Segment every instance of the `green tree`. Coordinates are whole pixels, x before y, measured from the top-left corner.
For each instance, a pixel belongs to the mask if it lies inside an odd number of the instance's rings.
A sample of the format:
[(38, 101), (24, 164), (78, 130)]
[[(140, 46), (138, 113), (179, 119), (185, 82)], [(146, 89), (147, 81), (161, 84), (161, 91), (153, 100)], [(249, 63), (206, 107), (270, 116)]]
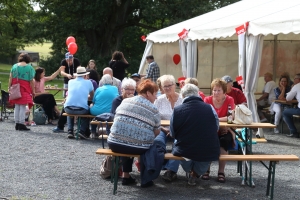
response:
[(89, 59), (94, 58), (97, 62), (98, 68), (102, 68), (107, 65), (113, 51), (120, 50), (124, 53), (126, 58), (133, 67), (128, 68), (130, 72), (136, 72), (144, 49), (145, 45), (140, 39), (141, 35), (147, 34), (151, 32), (171, 25), (221, 7), (237, 1), (237, 0), (218, 1), (214, 0), (192, 0), (188, 1), (182, 0), (153, 0), (149, 1), (141, 0), (83, 0), (79, 1), (71, 0), (66, 0), (62, 1), (56, 0), (33, 0), (40, 4), (40, 10), (35, 13), (35, 25), (40, 32), (35, 34), (36, 38), (44, 38), (53, 42), (52, 60), (55, 59), (55, 62), (49, 61), (51, 63), (57, 63), (56, 68), (63, 55), (67, 50), (65, 42), (66, 38), (71, 35), (75, 37), (78, 47), (78, 51), (76, 55), (82, 62), (85, 65)]

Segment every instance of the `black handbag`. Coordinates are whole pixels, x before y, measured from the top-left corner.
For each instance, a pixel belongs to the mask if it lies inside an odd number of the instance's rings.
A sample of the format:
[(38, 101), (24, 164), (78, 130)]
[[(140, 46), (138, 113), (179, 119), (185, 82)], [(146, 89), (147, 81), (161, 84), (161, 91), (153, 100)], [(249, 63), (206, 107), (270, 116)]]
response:
[(95, 121), (99, 121), (102, 123), (100, 124), (102, 128), (102, 145), (104, 149), (103, 131), (103, 126), (102, 122), (106, 122), (106, 128), (108, 128), (108, 126), (107, 122), (112, 122), (114, 119), (114, 114), (110, 113), (105, 113), (98, 115), (92, 120)]

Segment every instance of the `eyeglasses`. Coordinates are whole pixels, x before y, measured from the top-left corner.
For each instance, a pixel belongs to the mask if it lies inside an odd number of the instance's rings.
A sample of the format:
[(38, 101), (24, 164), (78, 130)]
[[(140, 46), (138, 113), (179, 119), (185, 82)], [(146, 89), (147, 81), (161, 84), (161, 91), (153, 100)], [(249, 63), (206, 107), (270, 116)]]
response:
[(300, 79), (300, 78), (294, 78), (294, 80), (299, 79)]
[(175, 84), (173, 84), (169, 85), (163, 86), (163, 89), (169, 89)]
[(133, 91), (134, 93), (135, 89), (124, 88), (125, 91)]

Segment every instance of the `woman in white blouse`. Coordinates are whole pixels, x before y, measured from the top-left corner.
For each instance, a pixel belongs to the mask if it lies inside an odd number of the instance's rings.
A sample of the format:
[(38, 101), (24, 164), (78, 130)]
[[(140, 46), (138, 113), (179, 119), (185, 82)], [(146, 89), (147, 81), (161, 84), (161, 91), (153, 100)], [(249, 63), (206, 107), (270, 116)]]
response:
[[(164, 92), (164, 93), (157, 98), (154, 104), (158, 108), (161, 118), (161, 120), (170, 120), (173, 113), (173, 111), (174, 107), (182, 104), (183, 100), (179, 93), (178, 94), (175, 90), (176, 88), (176, 84), (175, 79), (173, 75), (164, 75), (160, 77), (161, 84)], [(180, 162), (177, 160), (169, 160), (167, 164), (166, 164), (164, 168), (167, 169), (162, 178), (167, 181), (172, 181), (176, 179), (177, 178), (177, 174), (176, 174), (178, 170)], [(161, 130), (166, 133), (170, 133), (169, 127), (162, 127)]]

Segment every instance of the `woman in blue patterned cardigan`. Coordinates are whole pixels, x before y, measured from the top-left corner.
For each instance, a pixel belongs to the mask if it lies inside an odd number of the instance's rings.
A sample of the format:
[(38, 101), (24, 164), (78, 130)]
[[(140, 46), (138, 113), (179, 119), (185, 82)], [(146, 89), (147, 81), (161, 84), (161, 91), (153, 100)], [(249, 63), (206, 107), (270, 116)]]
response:
[[(158, 110), (154, 104), (153, 104), (156, 98), (158, 87), (155, 83), (147, 79), (140, 83), (137, 89), (138, 95), (130, 98), (124, 99), (120, 105), (116, 110), (116, 112), (113, 125), (112, 125), (110, 134), (107, 141), (110, 148), (113, 152), (128, 154), (144, 154), (150, 147), (152, 145), (155, 138), (160, 132), (160, 115)], [(123, 172), (123, 176), (122, 185), (127, 185), (135, 183), (135, 179), (132, 178), (129, 173), (132, 169), (133, 158), (124, 157), (122, 158)]]

